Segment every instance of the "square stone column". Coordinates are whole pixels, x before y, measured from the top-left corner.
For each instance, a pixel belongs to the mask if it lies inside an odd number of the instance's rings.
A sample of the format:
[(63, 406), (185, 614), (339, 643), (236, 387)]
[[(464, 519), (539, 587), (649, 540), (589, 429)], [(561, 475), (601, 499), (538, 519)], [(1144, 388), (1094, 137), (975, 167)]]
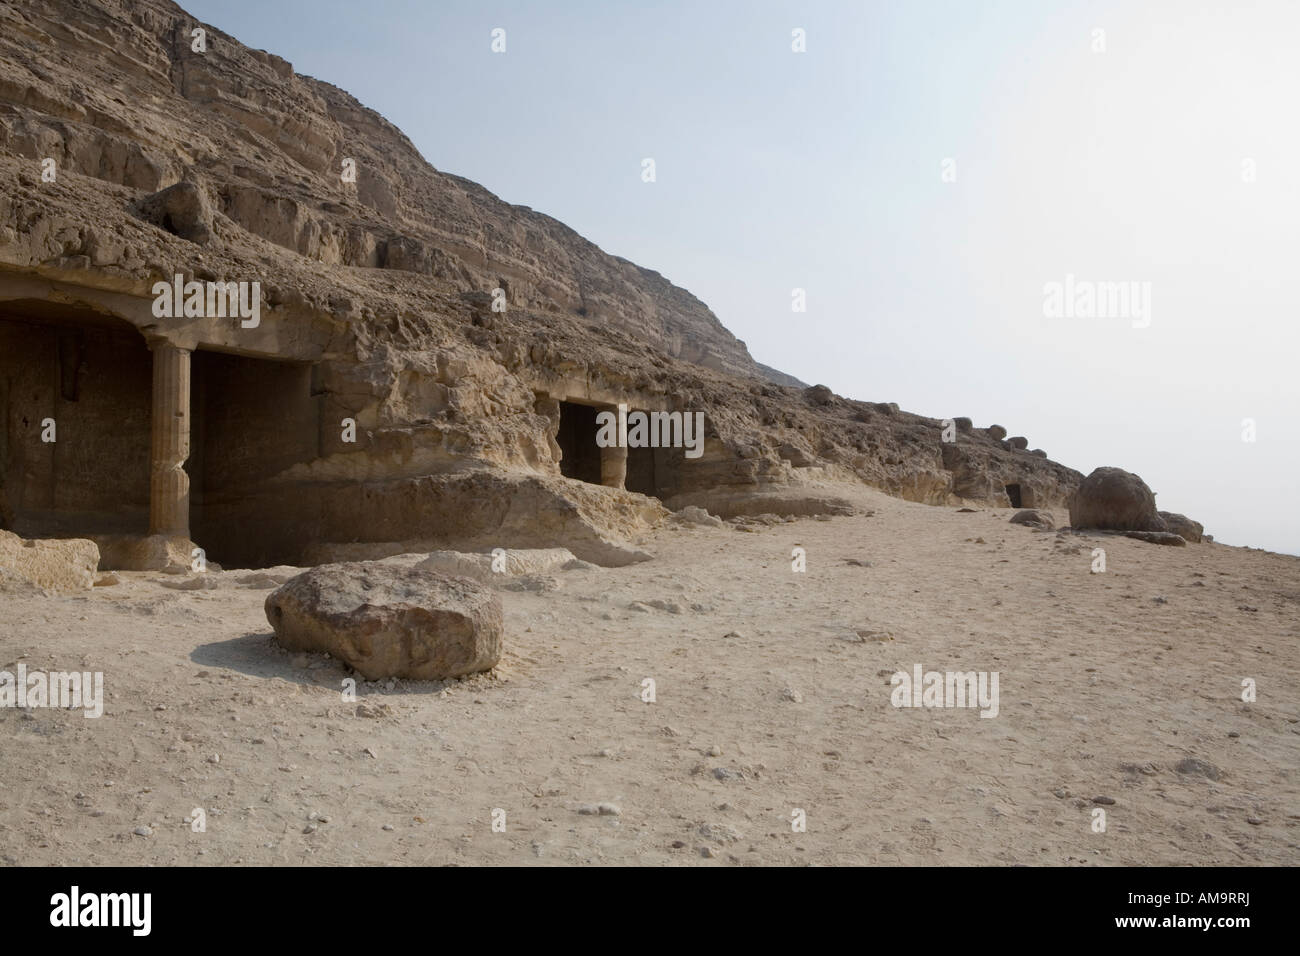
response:
[(153, 355), (151, 452), (150, 534), (189, 538), (190, 487), (189, 478), (183, 467), (190, 454), (191, 351), (158, 340), (150, 345)]
[(624, 489), (627, 470), (628, 449), (624, 446), (600, 447), (601, 469), (601, 484), (606, 486)]

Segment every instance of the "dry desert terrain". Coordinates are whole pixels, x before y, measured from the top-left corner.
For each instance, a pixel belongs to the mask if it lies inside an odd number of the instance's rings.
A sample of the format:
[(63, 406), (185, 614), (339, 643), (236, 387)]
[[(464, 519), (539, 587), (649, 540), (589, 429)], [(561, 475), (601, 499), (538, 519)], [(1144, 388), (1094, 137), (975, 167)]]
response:
[[(0, 669), (103, 670), (106, 712), (98, 720), (60, 709), (0, 709), (0, 860), (12, 864), (909, 864), (1296, 864), (1300, 813), (1300, 663), (1300, 559), (1217, 544), (1162, 547), (1120, 537), (1046, 533), (1007, 523), (1011, 510), (961, 511), (915, 504), (864, 489), (852, 492), (860, 514), (823, 520), (748, 520), (719, 527), (672, 524), (639, 542), (655, 560), (624, 568), (567, 570), (504, 588), (505, 656), (492, 674), (443, 683), (359, 683), (356, 702), (343, 700), (344, 669), (325, 655), (290, 655), (274, 644), (262, 602), (290, 570), (210, 572), (206, 580), (123, 571), (120, 584), (73, 596), (15, 592), (2, 599)], [(984, 720), (975, 709), (893, 708), (889, 675), (914, 667), (999, 672), (999, 715)], [(1091, 573), (1093, 547), (1106, 548), (1107, 571)], [(805, 548), (807, 571), (792, 571), (793, 548)], [(1241, 701), (1243, 678), (1256, 681), (1256, 702)], [(186, 822), (196, 807), (206, 814), (203, 833)], [(1092, 832), (1096, 807), (1106, 811), (1106, 832)], [(805, 812), (806, 833), (791, 827), (795, 809)], [(643, 679), (654, 680), (654, 702), (643, 701)]]

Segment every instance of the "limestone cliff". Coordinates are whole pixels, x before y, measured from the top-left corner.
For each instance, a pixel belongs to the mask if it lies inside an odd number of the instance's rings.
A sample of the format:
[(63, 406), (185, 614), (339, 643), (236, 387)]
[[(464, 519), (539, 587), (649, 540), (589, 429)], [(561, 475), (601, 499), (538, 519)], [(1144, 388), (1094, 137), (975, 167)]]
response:
[[(832, 481), (863, 481), (916, 501), (1061, 506), (1081, 475), (968, 423), (945, 443), (942, 423), (883, 404), (849, 401), (759, 365), (700, 301), (658, 274), (603, 252), (549, 216), (503, 202), (473, 183), (432, 169), (395, 127), (345, 93), (197, 21), (166, 0), (60, 0), (37, 5), (0, 3), (0, 400), (7, 418), (0, 439), (0, 525), (24, 534), (130, 535), (155, 522), (149, 486), (184, 454), (193, 538), (226, 560), (242, 563), (292, 562), (339, 545), (443, 544), (569, 546), (579, 556), (612, 564), (637, 558), (631, 539), (670, 509), (697, 503), (721, 514), (834, 510)], [(688, 459), (680, 448), (643, 450), (615, 460), (594, 448), (593, 411), (621, 403), (634, 409), (704, 412), (707, 423), (702, 455)], [(256, 324), (225, 314), (158, 314), (153, 287), (179, 275), (190, 282), (258, 282), (262, 309)], [(192, 381), (160, 406), (157, 348), (192, 367)], [(160, 413), (187, 420), (167, 466), (157, 460)], [(42, 442), (40, 425), (57, 420), (59, 441)], [(120, 540), (100, 537), (105, 553), (120, 553)], [(203, 51), (193, 48), (197, 28), (206, 29)]]
[[(622, 327), (637, 340), (675, 357), (734, 374), (769, 376), (702, 302), (658, 273), (610, 255), (548, 215), (504, 202), (474, 182), (433, 169), (402, 132), (339, 88), (296, 72), (280, 57), (246, 47), (166, 0), (67, 0), (56, 3), (0, 5), (0, 100), (9, 104), (0, 127), (0, 148), (22, 157), (56, 159), (59, 169), (150, 192), (186, 178), (203, 186), (219, 212), (247, 232), (324, 265), (395, 269), (435, 277), (446, 287), (465, 292), (502, 288), (515, 307), (567, 313)], [(345, 159), (357, 170), (354, 185), (342, 180)], [(203, 53), (193, 50), (195, 27), (204, 28)], [(796, 384), (777, 371), (772, 380)]]

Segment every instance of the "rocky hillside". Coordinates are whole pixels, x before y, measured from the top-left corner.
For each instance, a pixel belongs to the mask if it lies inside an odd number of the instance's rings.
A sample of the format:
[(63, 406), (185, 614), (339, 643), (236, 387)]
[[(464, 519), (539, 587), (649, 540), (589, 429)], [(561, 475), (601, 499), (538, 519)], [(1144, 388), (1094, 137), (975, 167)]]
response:
[[(33, 537), (145, 521), (149, 505), (149, 342), (186, 350), (211, 397), (195, 401), (190, 472), (195, 540), (216, 544), (239, 527), (260, 529), (266, 548), (234, 560), (292, 562), (344, 545), (375, 545), (374, 551), (490, 542), (509, 530), (514, 546), (565, 544), (587, 559), (613, 563), (629, 554), (618, 545), (669, 509), (699, 505), (719, 515), (835, 513), (833, 482), (863, 482), (916, 502), (1061, 507), (1083, 476), (998, 426), (977, 429), (954, 408), (951, 423), (909, 414), (891, 403), (852, 401), (760, 366), (700, 301), (658, 274), (602, 252), (553, 218), (499, 200), (473, 182), (434, 171), (396, 128), (334, 86), (295, 74), (290, 64), (203, 26), (166, 0), (59, 0), (41, 5), (0, 3), (0, 332), (8, 328), (9, 367), (0, 350), (0, 393), (8, 389), (9, 451), (0, 445), (0, 522)], [(581, 410), (619, 405), (705, 415), (703, 455), (687, 460), (680, 448), (631, 461), (627, 476), (573, 473), (581, 454), (558, 443)], [(195, 281), (258, 281), (263, 321), (253, 330), (217, 317), (156, 316), (152, 288), (178, 274)], [(44, 446), (33, 427), (51, 413), (75, 429), (76, 441)], [(193, 30), (207, 29), (204, 51), (194, 50)], [(77, 401), (77, 368), (91, 391)], [(341, 438), (340, 424), (352, 421), (355, 440)]]
[[(59, 169), (150, 192), (187, 178), (208, 192), (218, 212), (249, 233), (324, 265), (394, 269), (435, 277), (458, 292), (503, 289), (512, 306), (567, 313), (614, 325), (671, 356), (722, 371), (798, 385), (798, 380), (755, 363), (746, 349), (702, 302), (658, 273), (605, 253), (562, 223), (527, 207), (508, 204), (474, 182), (433, 169), (401, 131), (338, 87), (294, 72), (291, 64), (273, 54), (252, 50), (165, 0), (62, 0), (56, 3), (0, 3), (0, 102), (0, 149), (22, 157), (56, 159)], [(355, 184), (343, 181), (344, 161), (355, 163)], [(194, 50), (193, 29), (204, 28), (204, 52)]]

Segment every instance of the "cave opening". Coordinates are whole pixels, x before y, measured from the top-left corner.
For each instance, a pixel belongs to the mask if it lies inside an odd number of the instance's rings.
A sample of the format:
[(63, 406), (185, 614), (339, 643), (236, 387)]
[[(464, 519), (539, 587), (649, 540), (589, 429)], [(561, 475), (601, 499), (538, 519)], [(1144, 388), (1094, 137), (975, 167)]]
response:
[(1018, 509), (1022, 507), (1022, 500), (1021, 485), (1017, 483), (1005, 485), (1005, 491), (1012, 507)]
[(562, 452), (560, 464), (561, 474), (567, 477), (595, 484), (602, 484), (601, 450), (596, 441), (598, 428), (597, 423), (598, 407), (566, 401), (559, 401), (560, 419), (556, 440)]
[(316, 459), (320, 450), (320, 396), (312, 394), (312, 365), (201, 349), (192, 356), (191, 417), (192, 427), (190, 456), (184, 467), (190, 478), (190, 537), (204, 548), (207, 558), (224, 566), (253, 568), (299, 563), (306, 529), (319, 525), (322, 516), (311, 514), (310, 502), (289, 482), (271, 481), (294, 465)]

